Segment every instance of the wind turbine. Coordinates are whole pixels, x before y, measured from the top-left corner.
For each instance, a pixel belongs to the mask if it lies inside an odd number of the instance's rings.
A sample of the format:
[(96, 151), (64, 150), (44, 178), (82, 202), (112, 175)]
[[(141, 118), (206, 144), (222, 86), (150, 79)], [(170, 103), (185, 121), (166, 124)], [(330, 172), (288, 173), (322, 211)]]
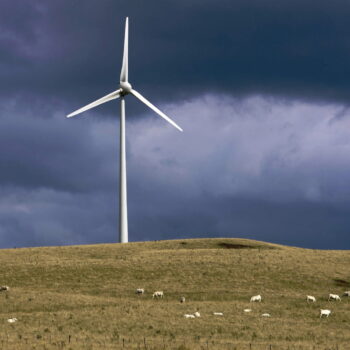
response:
[(120, 243), (128, 243), (128, 228), (127, 205), (127, 191), (126, 168), (125, 130), (125, 96), (129, 94), (134, 96), (176, 128), (181, 131), (183, 131), (176, 123), (161, 111), (132, 87), (128, 80), (128, 45), (129, 27), (128, 18), (127, 16), (125, 24), (124, 49), (123, 56), (122, 69), (121, 69), (119, 89), (73, 112), (66, 116), (69, 118), (109, 101), (120, 98), (120, 175), (119, 210), (120, 214), (119, 219), (119, 223)]

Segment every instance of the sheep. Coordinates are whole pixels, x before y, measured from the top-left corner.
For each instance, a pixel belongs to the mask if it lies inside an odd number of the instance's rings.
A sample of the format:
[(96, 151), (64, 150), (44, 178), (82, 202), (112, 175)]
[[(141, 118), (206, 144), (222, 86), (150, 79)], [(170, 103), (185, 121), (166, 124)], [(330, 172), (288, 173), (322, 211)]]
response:
[(201, 316), (199, 312), (198, 311), (194, 313), (195, 318), (196, 317), (200, 317)]
[(191, 314), (185, 314), (184, 317), (187, 318), (195, 318), (195, 315)]
[(248, 313), (252, 311), (252, 309), (244, 309), (244, 312)]
[(250, 302), (261, 302), (262, 298), (261, 295), (255, 295), (257, 296), (252, 296), (250, 300)]
[(180, 303), (185, 303), (185, 297), (182, 296), (180, 299)]
[(330, 314), (331, 312), (331, 310), (325, 309), (320, 309), (320, 319), (324, 314), (327, 318)]
[(143, 288), (139, 288), (137, 289), (136, 290), (136, 294), (140, 295), (144, 294), (145, 290)]
[(332, 300), (341, 301), (341, 297), (340, 299), (339, 295), (333, 294), (329, 294), (329, 296), (328, 301)]
[(350, 297), (350, 291), (345, 291), (343, 295), (344, 296)]
[(313, 296), (307, 295), (307, 302), (311, 302), (309, 301), (313, 302), (316, 302), (316, 298)]
[(11, 318), (6, 321), (10, 323), (15, 323), (17, 320), (17, 318)]
[(213, 312), (213, 315), (219, 316), (223, 316), (223, 313), (221, 312)]
[(0, 286), (0, 292), (3, 291), (9, 291), (10, 290), (9, 286)]
[(268, 313), (264, 313), (260, 316), (265, 317), (270, 317), (272, 316)]
[(153, 294), (152, 298), (163, 298), (164, 296), (164, 295), (163, 291), (155, 291)]

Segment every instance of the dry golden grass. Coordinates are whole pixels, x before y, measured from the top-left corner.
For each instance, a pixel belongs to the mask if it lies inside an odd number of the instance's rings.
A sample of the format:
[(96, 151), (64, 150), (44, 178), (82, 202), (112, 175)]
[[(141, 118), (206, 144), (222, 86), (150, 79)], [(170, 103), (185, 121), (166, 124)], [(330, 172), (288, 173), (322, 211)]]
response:
[[(102, 245), (16, 249), (0, 251), (0, 284), (11, 286), (10, 292), (0, 292), (0, 345), (6, 349), (116, 349), (124, 347), (128, 349), (235, 349), (265, 349), (271, 344), (274, 349), (323, 349), (336, 346), (340, 349), (350, 349), (350, 298), (342, 298), (342, 302), (327, 302), (328, 293), (342, 294), (346, 290), (350, 290), (350, 251), (330, 251), (310, 250), (241, 239), (195, 239), (184, 240)], [(319, 319), (319, 308), (328, 308), (333, 311), (328, 319)], [(165, 296), (163, 300), (152, 300), (152, 293), (156, 290), (164, 290)], [(248, 299), (255, 294), (263, 295), (263, 302), (251, 304)], [(183, 315), (198, 310), (202, 318), (185, 319)], [(306, 294), (315, 295), (317, 303), (306, 304)], [(139, 296), (135, 294), (135, 288), (145, 288), (145, 295)], [(15, 316), (19, 321), (11, 325), (5, 320)], [(263, 312), (271, 313), (271, 318), (261, 318)], [(252, 313), (244, 314), (243, 308), (253, 308)], [(180, 296), (186, 296), (186, 304), (179, 303)], [(224, 312), (224, 317), (214, 316), (212, 312)]]

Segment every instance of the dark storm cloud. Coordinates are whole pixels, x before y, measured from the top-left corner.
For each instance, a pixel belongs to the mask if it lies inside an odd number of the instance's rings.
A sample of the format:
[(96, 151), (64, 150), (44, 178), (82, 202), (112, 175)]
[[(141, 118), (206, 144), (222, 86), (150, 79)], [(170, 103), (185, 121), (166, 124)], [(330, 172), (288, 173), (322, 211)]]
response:
[(348, 1), (208, 1), (121, 1), (109, 0), (13, 2), (6, 0), (0, 3), (0, 161), (0, 247), (106, 242), (114, 242), (117, 236), (118, 146), (117, 102), (102, 106), (76, 119), (64, 119), (66, 114), (117, 88), (119, 79), (125, 16), (130, 16), (130, 78), (135, 87), (173, 117), (186, 131), (181, 135), (129, 97), (127, 106), (129, 223), (131, 240), (159, 239), (202, 236), (239, 236), (312, 247), (330, 248), (350, 248), (350, 203), (348, 155), (350, 151), (348, 110), (350, 61), (350, 27), (348, 23), (350, 8)]
[(1, 197), (0, 202), (0, 244), (1, 248), (8, 247), (78, 244), (87, 243), (100, 243), (115, 242), (117, 238), (117, 222), (115, 212), (116, 205), (114, 195), (106, 193), (102, 194), (98, 193), (91, 194), (87, 193), (72, 194), (46, 189), (32, 190), (10, 187), (6, 190), (0, 190)]
[(239, 94), (259, 93), (318, 99), (335, 99), (345, 101), (349, 98), (350, 51), (349, 46), (350, 29), (348, 23), (350, 4), (346, 1), (233, 1), (175, 1), (150, 2), (138, 1), (123, 2), (106, 0), (99, 2), (88, 0), (83, 2), (73, 1), (48, 2), (39, 0), (31, 4), (17, 6), (6, 0), (1, 6), (1, 33), (2, 91), (8, 91), (9, 87), (24, 94), (48, 94), (53, 97), (70, 101), (75, 99), (78, 104), (105, 93), (117, 86), (121, 60), (124, 19), (125, 15), (130, 15), (130, 78), (148, 93), (156, 91), (157, 99), (179, 98), (188, 95), (197, 95), (209, 91), (221, 91)]
[[(186, 102), (161, 106), (164, 110), (177, 117), (177, 122), (186, 130), (182, 134), (149, 112), (141, 119), (128, 122), (128, 184), (130, 240), (139, 240), (215, 236), (238, 236), (311, 247), (328, 248), (348, 248), (350, 243), (348, 237), (350, 202), (348, 153), (350, 149), (348, 134), (349, 120), (344, 118), (331, 122), (343, 108), (336, 105), (320, 105), (254, 97), (242, 100), (220, 95), (206, 95)], [(1, 119), (1, 148), (7, 150), (1, 153), (0, 230), (0, 243), (1, 247), (104, 242), (114, 242), (117, 236), (117, 125), (114, 119), (90, 116), (69, 120), (61, 118), (60, 112), (45, 121), (28, 112), (18, 113), (18, 106), (9, 108)]]
[(101, 140), (97, 145), (92, 131), (89, 126), (89, 118), (80, 123), (63, 118), (63, 112), (49, 118), (43, 119), (37, 118), (27, 111), (15, 111), (19, 106), (8, 108), (3, 103), (0, 121), (0, 172), (0, 183), (4, 186), (17, 186), (30, 189), (45, 188), (52, 188), (56, 190), (72, 192), (99, 190), (104, 188), (104, 183), (96, 182), (95, 178), (108, 177), (113, 169), (107, 164), (105, 156), (109, 159), (110, 152), (116, 151), (117, 142), (106, 144)]
[(0, 204), (0, 247), (73, 244), (115, 241), (117, 236), (117, 166), (116, 157), (117, 149), (116, 128), (111, 121), (107, 128), (100, 121), (90, 117), (79, 120), (69, 120), (62, 117), (64, 113), (60, 112), (45, 119), (39, 118), (29, 110), (24, 111), (15, 103), (2, 106), (0, 122)]
[[(137, 215), (132, 211), (130, 231), (134, 232), (133, 240), (146, 240), (155, 238), (153, 232), (160, 232), (156, 239), (168, 239), (218, 237), (239, 237), (272, 242), (289, 245), (317, 249), (349, 249), (350, 204), (343, 208), (337, 208), (331, 205), (317, 204), (305, 201), (299, 201), (283, 203), (278, 203), (256, 198), (233, 197), (229, 198), (204, 195), (185, 203), (178, 199), (171, 196), (170, 200), (180, 204), (176, 206), (169, 204), (169, 199), (151, 211), (138, 210)], [(177, 213), (177, 216), (172, 215), (172, 211)]]
[(130, 206), (130, 229), (134, 234), (134, 239), (153, 237), (151, 233), (159, 230), (162, 238), (198, 236), (240, 236), (310, 247), (329, 248), (349, 248), (349, 234), (350, 190), (348, 184), (350, 169), (347, 159), (350, 149), (348, 133), (350, 120), (346, 118), (330, 123), (343, 107), (335, 105), (319, 106), (315, 104), (296, 102), (283, 102), (274, 99), (252, 98), (242, 100), (222, 96), (208, 95), (179, 105), (164, 106), (171, 115), (179, 115), (178, 121), (185, 130), (184, 134), (179, 134), (152, 119), (134, 122), (129, 133), (129, 193), (133, 200)]

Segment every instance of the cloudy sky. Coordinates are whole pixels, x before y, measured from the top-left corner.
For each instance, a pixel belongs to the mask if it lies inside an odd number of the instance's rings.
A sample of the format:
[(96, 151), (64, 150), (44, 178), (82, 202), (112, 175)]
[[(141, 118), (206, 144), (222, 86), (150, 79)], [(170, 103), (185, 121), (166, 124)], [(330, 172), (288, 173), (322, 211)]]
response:
[(134, 87), (174, 119), (185, 131), (180, 133), (132, 97), (127, 97), (127, 142), (129, 237), (131, 241), (200, 237), (242, 237), (313, 248), (350, 249), (350, 3), (346, 0), (296, 0), (292, 1), (270, 0), (180, 0), (176, 1), (110, 0), (11, 1), (2, 0), (0, 4), (0, 248), (13, 247), (114, 242), (118, 239), (118, 197), (119, 103), (114, 101), (72, 119), (65, 119), (66, 114), (118, 88), (122, 53), (125, 16), (130, 17), (129, 77)]

